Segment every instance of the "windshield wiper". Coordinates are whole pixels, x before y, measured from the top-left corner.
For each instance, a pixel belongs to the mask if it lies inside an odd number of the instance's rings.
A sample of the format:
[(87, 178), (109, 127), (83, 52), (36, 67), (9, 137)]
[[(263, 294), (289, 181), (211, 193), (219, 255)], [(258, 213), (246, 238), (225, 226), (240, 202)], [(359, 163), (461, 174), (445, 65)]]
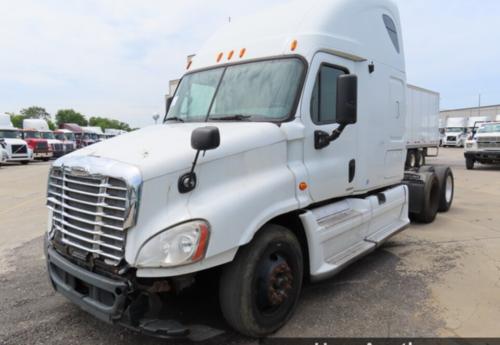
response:
[(165, 121), (165, 122), (168, 121), (175, 121), (184, 123), (186, 121), (181, 118), (177, 117), (168, 117), (170, 118), (166, 118)]
[(228, 116), (214, 117), (209, 117), (209, 120), (224, 121), (243, 121), (252, 117), (251, 115), (244, 115), (239, 114), (235, 115)]

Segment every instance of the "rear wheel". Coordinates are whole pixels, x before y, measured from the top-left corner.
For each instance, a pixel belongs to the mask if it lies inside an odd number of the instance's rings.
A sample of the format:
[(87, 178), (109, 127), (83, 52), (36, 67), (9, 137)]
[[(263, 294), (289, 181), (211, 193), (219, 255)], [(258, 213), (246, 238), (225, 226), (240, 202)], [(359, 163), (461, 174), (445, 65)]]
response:
[(234, 261), (224, 268), (221, 278), (219, 291), (221, 308), (226, 321), (236, 330), (246, 335), (254, 337), (261, 337), (273, 333), (285, 324), (292, 315), (297, 304), (301, 289), (303, 276), (303, 258), (300, 244), (294, 234), (286, 228), (276, 225), (266, 225), (256, 236), (252, 243), (242, 248), (238, 253)]
[(472, 170), (474, 169), (474, 165), (475, 163), (474, 159), (467, 157), (466, 160), (466, 169), (468, 170)]
[(416, 167), (417, 165), (417, 151), (415, 150), (411, 150), (407, 152), (406, 169), (412, 169)]
[(421, 211), (418, 213), (412, 213), (411, 216), (412, 220), (422, 223), (432, 223), (435, 219), (438, 211), (440, 200), (440, 186), (438, 178), (434, 172), (427, 182), (424, 192)]
[(447, 212), (451, 207), (453, 201), (454, 195), (454, 177), (452, 171), (449, 167), (443, 166), (435, 166), (434, 169), (438, 178), (440, 185), (440, 198), (438, 212)]

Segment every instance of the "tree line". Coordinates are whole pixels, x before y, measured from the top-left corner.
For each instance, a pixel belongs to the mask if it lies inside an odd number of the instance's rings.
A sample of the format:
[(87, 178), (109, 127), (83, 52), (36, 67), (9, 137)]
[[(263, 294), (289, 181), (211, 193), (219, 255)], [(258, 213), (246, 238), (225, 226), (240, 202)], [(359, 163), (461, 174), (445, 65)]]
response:
[(102, 130), (109, 128), (131, 131), (130, 126), (126, 123), (113, 119), (102, 117), (91, 117), (87, 120), (86, 116), (72, 109), (59, 109), (55, 115), (55, 120), (52, 120), (52, 116), (43, 108), (38, 106), (30, 106), (32, 107), (22, 109), (19, 114), (11, 113), (5, 113), (10, 116), (13, 127), (22, 128), (24, 119), (42, 119), (46, 120), (50, 129), (53, 130), (63, 123), (74, 123), (83, 126), (101, 127)]

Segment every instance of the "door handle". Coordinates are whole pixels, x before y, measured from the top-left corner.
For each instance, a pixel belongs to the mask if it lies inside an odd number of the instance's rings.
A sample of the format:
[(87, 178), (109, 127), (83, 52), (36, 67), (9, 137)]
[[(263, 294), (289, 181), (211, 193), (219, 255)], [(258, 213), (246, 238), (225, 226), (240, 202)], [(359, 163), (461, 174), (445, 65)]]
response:
[(356, 167), (356, 162), (353, 158), (349, 163), (349, 183), (352, 183), (355, 177)]

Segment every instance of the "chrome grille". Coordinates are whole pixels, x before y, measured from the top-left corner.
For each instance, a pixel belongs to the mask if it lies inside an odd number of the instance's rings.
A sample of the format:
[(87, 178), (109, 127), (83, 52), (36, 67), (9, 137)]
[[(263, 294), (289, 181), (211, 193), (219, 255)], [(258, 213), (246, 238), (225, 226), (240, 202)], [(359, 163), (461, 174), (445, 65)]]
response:
[(52, 168), (49, 176), (48, 189), (48, 206), (52, 211), (52, 224), (55, 235), (62, 243), (85, 253), (104, 260), (107, 264), (116, 265), (123, 259), (126, 234), (127, 220), (130, 211), (129, 192), (126, 182), (120, 179), (107, 176), (96, 175), (80, 176), (69, 169), (61, 168)]
[(479, 137), (477, 141), (478, 141), (478, 148), (489, 148), (493, 149), (500, 148), (500, 137)]

